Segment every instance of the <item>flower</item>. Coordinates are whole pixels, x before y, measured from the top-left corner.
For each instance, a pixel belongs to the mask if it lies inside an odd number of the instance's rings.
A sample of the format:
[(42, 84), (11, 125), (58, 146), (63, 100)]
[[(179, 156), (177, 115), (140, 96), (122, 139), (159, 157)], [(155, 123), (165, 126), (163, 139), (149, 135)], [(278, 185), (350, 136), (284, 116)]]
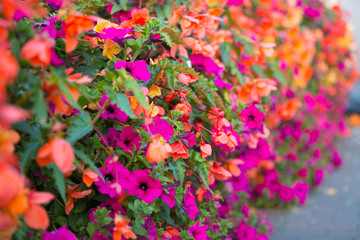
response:
[(190, 236), (194, 238), (196, 240), (210, 240), (209, 236), (207, 235), (206, 230), (208, 230), (208, 226), (206, 225), (201, 226), (199, 222), (197, 222), (191, 226), (188, 230)]
[(52, 162), (54, 162), (57, 166), (63, 173), (67, 173), (70, 169), (72, 165), (75, 158), (74, 152), (71, 144), (69, 143), (65, 140), (61, 138), (56, 139), (52, 140), (40, 148), (37, 154), (36, 159), (37, 164), (42, 167), (46, 166)]
[(32, 66), (40, 66), (47, 67), (50, 65), (51, 55), (51, 50), (54, 45), (54, 44), (53, 40), (47, 39), (33, 39), (29, 41), (22, 47), (21, 54), (22, 58), (28, 60)]
[(191, 60), (191, 64), (195, 66), (199, 71), (204, 71), (207, 73), (212, 74), (219, 77), (224, 70), (224, 68), (220, 68), (210, 57), (205, 57), (204, 55), (200, 54), (191, 54), (190, 58)]
[(237, 234), (238, 239), (245, 240), (255, 240), (257, 233), (257, 229), (253, 227), (249, 226), (243, 221), (242, 221), (237, 228), (238, 231)]
[(127, 187), (129, 195), (136, 195), (142, 200), (147, 203), (151, 203), (156, 199), (154, 198), (160, 197), (160, 196), (163, 191), (163, 189), (160, 181), (156, 179), (154, 179), (150, 176), (150, 172), (149, 168), (144, 170), (136, 170), (132, 172), (129, 178), (129, 182)]
[(284, 185), (281, 185), (280, 183), (278, 191), (279, 198), (285, 202), (291, 202), (294, 198), (294, 194), (295, 196), (293, 189)]
[(187, 159), (189, 157), (189, 153), (186, 147), (186, 146), (179, 142), (175, 142), (170, 145), (172, 149), (171, 155), (174, 159), (174, 161), (175, 161), (180, 158)]
[(180, 82), (188, 86), (189, 86), (190, 83), (195, 82), (199, 79), (198, 78), (189, 74), (185, 73), (179, 73), (178, 76), (179, 82)]
[(212, 153), (212, 148), (210, 144), (207, 144), (203, 141), (200, 142), (201, 157), (204, 158), (205, 158), (211, 155)]
[(115, 129), (116, 128), (110, 127), (108, 130), (108, 135), (103, 135), (103, 139), (102, 137), (101, 140), (105, 146), (105, 142), (111, 147), (114, 149), (115, 149), (118, 147), (117, 140), (118, 136), (119, 138), (120, 132)]
[(142, 224), (142, 227), (146, 230), (147, 234), (147, 237), (139, 236), (138, 240), (158, 240), (158, 237), (157, 230), (153, 221), (152, 221), (150, 216), (147, 216), (146, 215), (144, 224)]
[(112, 198), (123, 195), (125, 193), (125, 189), (128, 183), (128, 179), (130, 174), (129, 170), (123, 166), (120, 162), (118, 162), (116, 158), (112, 157), (108, 157), (106, 160), (106, 168), (99, 168), (99, 170), (104, 179), (100, 179), (94, 182), (95, 185), (98, 186), (99, 192), (103, 194), (108, 194)]
[(71, 14), (66, 18), (65, 23), (65, 38), (66, 42), (65, 49), (66, 47), (66, 52), (69, 53), (76, 49), (78, 42), (78, 36), (83, 33), (92, 29), (94, 25), (93, 22), (97, 20), (97, 17), (91, 16), (87, 16), (80, 13), (73, 13), (75, 14)]
[(293, 186), (293, 188), (295, 195), (298, 199), (299, 200), (299, 204), (302, 205), (306, 203), (306, 199), (308, 191), (309, 191), (309, 187), (307, 183), (306, 182), (296, 181)]
[(251, 130), (256, 128), (258, 129), (262, 129), (262, 123), (265, 119), (265, 117), (263, 113), (257, 109), (257, 107), (253, 104), (241, 111), (240, 115), (244, 118), (244, 122), (246, 129), (247, 129)]
[(152, 163), (154, 162), (158, 163), (169, 157), (172, 151), (172, 150), (171, 146), (167, 143), (162, 142), (157, 140), (153, 140), (149, 145), (147, 149), (146, 156), (147, 160)]
[(176, 200), (174, 198), (176, 194), (176, 189), (174, 188), (167, 188), (168, 193), (163, 192), (161, 196), (161, 199), (166, 203), (167, 203), (169, 208), (173, 208), (175, 206), (176, 202)]
[(67, 214), (71, 213), (70, 212), (74, 207), (74, 199), (78, 199), (83, 198), (88, 195), (91, 194), (92, 190), (90, 189), (82, 191), (81, 190), (78, 185), (75, 185), (71, 187), (67, 190), (67, 193), (65, 207), (65, 213)]
[(131, 227), (128, 225), (130, 222), (130, 220), (125, 218), (121, 217), (121, 215), (116, 214), (115, 217), (115, 225), (113, 229), (113, 233), (112, 235), (114, 240), (120, 240), (123, 238), (120, 236), (124, 235), (124, 237), (129, 238), (136, 239), (136, 235), (131, 231)]
[(51, 232), (44, 232), (41, 238), (41, 240), (54, 240), (52, 239), (61, 240), (75, 240), (77, 239), (75, 234), (71, 233), (67, 228), (66, 225), (65, 225), (60, 228)]
[[(111, 103), (107, 105), (105, 109), (101, 115), (101, 117), (107, 120), (110, 118), (115, 118), (121, 122), (126, 122), (128, 118), (128, 117), (125, 112), (121, 111), (121, 109), (115, 104), (111, 104)], [(99, 103), (100, 106), (102, 107), (108, 99), (107, 95), (108, 94), (104, 93)]]
[(150, 73), (147, 68), (147, 64), (146, 64), (145, 60), (141, 60), (133, 62), (125, 62), (118, 60), (115, 64), (115, 69), (119, 69), (122, 68), (126, 70), (133, 78), (147, 82), (151, 77)]
[(147, 128), (149, 132), (153, 135), (155, 135), (159, 134), (167, 141), (169, 141), (174, 133), (174, 129), (172, 125), (167, 122), (167, 120), (163, 119), (162, 119), (159, 117), (155, 117), (154, 119), (154, 123), (147, 125)]
[(189, 187), (186, 192), (183, 199), (184, 206), (182, 206), (182, 207), (187, 214), (188, 214), (190, 219), (193, 220), (194, 220), (196, 216), (199, 212), (198, 208), (195, 201), (195, 197), (191, 192)]
[(141, 145), (141, 139), (139, 134), (135, 132), (134, 131), (131, 127), (132, 126), (127, 126), (123, 128), (121, 133), (118, 134), (117, 140), (117, 144), (127, 153), (134, 151), (139, 150), (139, 149)]

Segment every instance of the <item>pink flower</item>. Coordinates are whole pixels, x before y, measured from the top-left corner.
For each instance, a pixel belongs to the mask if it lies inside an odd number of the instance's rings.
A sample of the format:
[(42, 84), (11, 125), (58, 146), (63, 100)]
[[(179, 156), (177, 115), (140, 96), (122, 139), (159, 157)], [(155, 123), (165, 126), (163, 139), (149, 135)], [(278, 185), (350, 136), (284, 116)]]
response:
[(322, 169), (316, 169), (314, 172), (314, 184), (315, 186), (319, 186), (322, 183), (324, 175), (324, 170)]
[(190, 188), (186, 191), (186, 192), (184, 196), (183, 202), (185, 206), (182, 206), (182, 207), (187, 214), (188, 214), (190, 219), (193, 220), (194, 220), (196, 216), (199, 212), (198, 208), (195, 201), (195, 196), (191, 193)]
[(208, 228), (208, 226), (206, 225), (200, 226), (200, 224), (201, 223), (197, 222), (188, 229), (189, 233), (189, 235), (195, 239), (196, 240), (210, 240), (209, 236), (208, 236), (206, 231)]
[(141, 145), (141, 139), (139, 134), (135, 132), (134, 131), (131, 126), (128, 126), (124, 127), (121, 133), (120, 132), (117, 138), (117, 144), (127, 153), (131, 152), (135, 150), (139, 150), (139, 149)]
[(147, 203), (151, 203), (152, 202), (163, 193), (163, 189), (160, 181), (151, 177), (149, 169), (144, 169), (146, 170), (136, 170), (132, 172), (129, 178), (128, 191), (129, 194), (138, 196), (140, 199)]
[(307, 183), (299, 181), (297, 181), (296, 183), (295, 181), (293, 188), (295, 195), (298, 199), (299, 200), (299, 204), (302, 205), (306, 203), (306, 199), (308, 191), (309, 191), (309, 187)]
[(254, 104), (252, 104), (245, 109), (240, 112), (242, 113), (240, 113), (244, 119), (245, 127), (246, 129), (251, 130), (256, 128), (258, 129), (262, 129), (262, 124), (265, 118), (264, 114), (260, 111), (257, 108)]
[(123, 195), (125, 191), (124, 190), (128, 183), (129, 171), (129, 170), (125, 168), (122, 164), (112, 157), (110, 157), (106, 159), (106, 168), (99, 168), (99, 170), (102, 175), (104, 179), (103, 181), (100, 177), (99, 180), (93, 183), (98, 187), (99, 192), (103, 194), (107, 194), (112, 198), (117, 197), (115, 196)]
[(293, 200), (294, 198), (294, 194), (295, 196), (293, 189), (291, 189), (291, 188), (284, 185), (281, 185), (280, 183), (278, 191), (279, 198), (285, 202), (289, 202)]
[[(121, 109), (115, 104), (111, 104), (111, 103), (107, 105), (104, 111), (100, 116), (106, 120), (107, 120), (110, 118), (115, 118), (119, 120), (121, 122), (126, 122), (128, 117), (125, 112), (121, 111)], [(104, 105), (108, 98), (106, 94), (107, 93), (104, 93), (99, 103), (101, 107)]]
[(77, 239), (75, 234), (71, 233), (67, 228), (66, 225), (65, 225), (60, 228), (54, 231), (50, 232), (44, 232), (41, 238), (41, 240), (54, 240), (52, 239), (61, 240), (75, 240)]
[(237, 231), (238, 229), (237, 235), (238, 239), (245, 240), (254, 240), (256, 239), (257, 229), (253, 227), (249, 226), (243, 221), (239, 224)]
[(120, 132), (115, 129), (116, 128), (110, 127), (108, 130), (108, 135), (103, 135), (104, 139), (104, 140), (102, 138), (101, 140), (105, 146), (105, 142), (103, 141), (105, 140), (108, 145), (115, 149), (118, 147), (117, 143), (117, 139), (119, 136)]
[(132, 77), (138, 80), (141, 80), (146, 82), (151, 78), (151, 74), (150, 73), (147, 69), (147, 65), (145, 60), (143, 60), (135, 61), (134, 63), (130, 62), (125, 62), (118, 60), (115, 64), (115, 69), (119, 69), (122, 68), (129, 72)]
[(170, 124), (164, 119), (159, 118), (161, 117), (155, 117), (154, 119), (154, 123), (148, 125), (147, 128), (149, 132), (153, 135), (155, 135), (159, 134), (167, 141), (169, 141), (174, 133), (174, 129), (171, 124)]
[(165, 203), (167, 203), (169, 208), (173, 208), (175, 206), (176, 202), (176, 200), (174, 199), (176, 192), (177, 191), (173, 188), (167, 188), (167, 189), (169, 193), (162, 193), (161, 198)]

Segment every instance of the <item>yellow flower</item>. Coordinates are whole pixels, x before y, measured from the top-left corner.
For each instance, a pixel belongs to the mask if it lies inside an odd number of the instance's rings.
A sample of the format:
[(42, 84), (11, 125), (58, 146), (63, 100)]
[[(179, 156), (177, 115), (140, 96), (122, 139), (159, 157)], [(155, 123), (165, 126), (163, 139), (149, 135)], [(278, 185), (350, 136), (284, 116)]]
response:
[(111, 59), (115, 58), (115, 55), (119, 53), (120, 53), (120, 47), (117, 43), (110, 39), (106, 39), (104, 43), (103, 53), (102, 51), (103, 56), (107, 56), (110, 60)]

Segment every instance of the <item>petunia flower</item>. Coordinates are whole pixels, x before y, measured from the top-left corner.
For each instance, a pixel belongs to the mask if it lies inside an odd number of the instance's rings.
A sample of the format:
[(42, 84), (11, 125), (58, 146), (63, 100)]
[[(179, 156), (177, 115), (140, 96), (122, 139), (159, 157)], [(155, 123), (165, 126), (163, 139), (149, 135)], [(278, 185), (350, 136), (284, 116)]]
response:
[(188, 188), (186, 192), (183, 199), (184, 206), (182, 206), (182, 207), (187, 214), (188, 214), (190, 219), (193, 220), (194, 220), (196, 216), (199, 212), (197, 205), (195, 201), (195, 197), (191, 192), (191, 188)]
[(146, 231), (148, 234), (148, 236), (147, 237), (139, 236), (138, 239), (141, 240), (158, 240), (158, 235), (157, 230), (153, 221), (152, 221), (150, 216), (147, 216), (146, 215), (144, 224), (142, 224), (142, 226)]
[(199, 71), (204, 71), (207, 73), (212, 74), (216, 76), (220, 76), (224, 70), (224, 68), (220, 68), (210, 57), (207, 57), (201, 54), (191, 54), (190, 58), (191, 60), (191, 64), (195, 66)]
[(115, 64), (115, 69), (119, 69), (122, 68), (126, 70), (132, 77), (138, 80), (139, 80), (147, 82), (151, 77), (151, 75), (147, 68), (147, 65), (145, 60), (141, 60), (133, 62), (125, 62), (118, 60)]
[(60, 228), (51, 232), (44, 232), (41, 238), (41, 240), (51, 240), (55, 239), (60, 240), (77, 240), (76, 236), (75, 234), (70, 232), (67, 228), (66, 225), (65, 225)]
[(167, 193), (163, 192), (161, 196), (161, 199), (166, 203), (167, 203), (169, 208), (173, 208), (175, 206), (176, 202), (175, 198), (174, 200), (176, 193), (176, 189), (174, 188), (167, 188), (167, 189), (169, 193)]
[[(111, 104), (111, 103), (107, 105), (105, 109), (101, 115), (101, 117), (107, 120), (110, 118), (115, 118), (121, 122), (126, 122), (128, 118), (128, 117), (125, 112), (121, 111), (121, 109), (115, 104)], [(108, 98), (106, 93), (104, 93), (99, 103), (99, 105), (102, 107), (104, 105)]]
[(168, 123), (165, 119), (161, 119), (160, 117), (155, 117), (154, 119), (154, 123), (148, 125), (143, 127), (148, 128), (148, 130), (152, 135), (156, 135), (159, 134), (167, 141), (169, 141), (174, 133), (174, 129), (172, 125)]
[(105, 180), (100, 179), (94, 182), (95, 185), (98, 186), (99, 192), (103, 194), (108, 194), (112, 198), (123, 195), (125, 193), (125, 189), (128, 183), (128, 178), (130, 174), (128, 169), (127, 169), (119, 162), (114, 157), (110, 157), (106, 159), (106, 168), (98, 168), (104, 179)]
[(197, 222), (191, 226), (188, 230), (190, 236), (192, 237), (196, 240), (210, 240), (210, 237), (207, 235), (206, 230), (208, 230), (208, 226), (206, 225), (201, 226), (199, 222)]
[(245, 240), (255, 240), (256, 238), (257, 233), (257, 229), (253, 227), (249, 226), (243, 221), (242, 221), (237, 228), (237, 234), (238, 239)]
[(307, 194), (309, 190), (309, 186), (306, 182), (296, 181), (293, 186), (293, 188), (295, 195), (298, 199), (299, 200), (299, 204), (302, 205), (306, 203)]
[(56, 11), (59, 10), (63, 2), (63, 0), (43, 0), (44, 2), (48, 4), (56, 10)]
[(131, 195), (136, 195), (142, 200), (147, 203), (151, 203), (152, 202), (162, 194), (163, 190), (162, 186), (160, 181), (151, 177), (149, 169), (146, 169), (142, 170), (136, 170), (132, 172), (129, 178), (129, 182), (127, 186), (128, 192)]
[(285, 202), (291, 202), (294, 198), (295, 195), (293, 189), (291, 189), (291, 188), (284, 185), (281, 185), (280, 183), (278, 191), (279, 198)]
[(117, 139), (119, 137), (120, 133), (119, 131), (112, 127), (111, 126), (108, 130), (108, 134), (107, 135), (103, 135), (103, 139), (102, 137), (101, 140), (105, 146), (105, 142), (104, 142), (105, 140), (107, 144), (114, 149), (118, 148)]
[(263, 125), (263, 122), (265, 119), (264, 113), (263, 113), (257, 109), (257, 107), (253, 104), (242, 110), (241, 113), (240, 113), (244, 120), (244, 122), (246, 129), (250, 130), (254, 129), (258, 129), (261, 130)]
[(140, 149), (141, 144), (141, 139), (139, 134), (135, 132), (134, 131), (131, 126), (127, 126), (123, 128), (121, 133), (118, 134), (117, 139), (117, 144), (127, 153), (134, 151), (135, 148), (135, 151)]

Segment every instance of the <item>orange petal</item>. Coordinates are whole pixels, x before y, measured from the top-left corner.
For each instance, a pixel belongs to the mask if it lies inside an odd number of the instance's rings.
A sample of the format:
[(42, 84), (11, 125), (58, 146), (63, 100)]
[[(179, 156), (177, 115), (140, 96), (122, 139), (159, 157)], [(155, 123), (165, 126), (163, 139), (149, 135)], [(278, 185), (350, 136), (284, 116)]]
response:
[(49, 225), (49, 219), (46, 210), (42, 207), (38, 205), (34, 204), (30, 204), (30, 205), (24, 216), (24, 219), (27, 225), (32, 228), (35, 229), (39, 229), (46, 230)]
[(66, 199), (65, 210), (65, 212), (68, 216), (69, 214), (74, 207), (74, 200), (69, 194)]
[(74, 159), (75, 158), (73, 149), (71, 145), (65, 140), (60, 138), (61, 139), (56, 139), (51, 142), (51, 154), (52, 158), (60, 170), (64, 173), (68, 172), (70, 169), (73, 163)]
[(38, 205), (42, 204), (46, 204), (53, 200), (54, 199), (54, 195), (50, 193), (46, 192), (36, 192), (34, 191), (30, 193), (29, 198), (30, 203), (34, 204), (38, 204)]

